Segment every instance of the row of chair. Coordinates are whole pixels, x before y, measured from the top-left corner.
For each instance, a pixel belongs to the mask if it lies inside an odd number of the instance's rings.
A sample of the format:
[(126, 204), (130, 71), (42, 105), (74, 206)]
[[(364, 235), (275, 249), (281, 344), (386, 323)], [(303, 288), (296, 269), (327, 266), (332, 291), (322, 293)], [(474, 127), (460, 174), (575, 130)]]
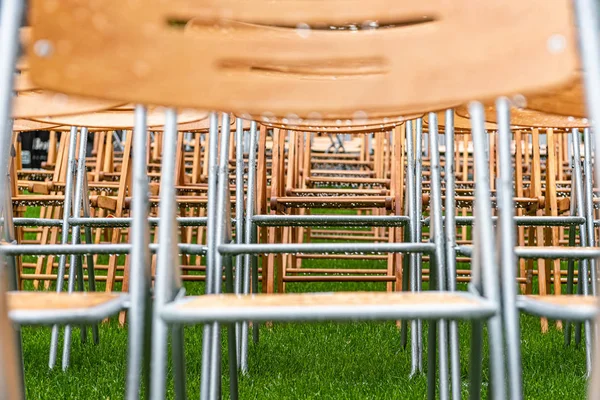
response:
[[(168, 336), (171, 332), (176, 396), (185, 398), (183, 324), (204, 323), (202, 399), (221, 396), (220, 323), (228, 327), (231, 397), (237, 397), (237, 366), (245, 371), (249, 322), (280, 321), (389, 319), (410, 321), (414, 370), (422, 369), (420, 320), (429, 320), (429, 397), (434, 398), (438, 371), (440, 398), (461, 397), (456, 320), (472, 320), (474, 334), (471, 349), (471, 395), (481, 394), (482, 321), (488, 324), (492, 397), (522, 398), (517, 310), (553, 319), (585, 322), (587, 349), (591, 349), (593, 320), (596, 310), (596, 280), (595, 263), (586, 261), (600, 254), (593, 244), (594, 221), (587, 216), (593, 202), (592, 183), (586, 184), (585, 200), (578, 128), (584, 128), (586, 180), (592, 177), (588, 121), (567, 126), (542, 113), (543, 122), (514, 118), (527, 111), (511, 110), (508, 98), (500, 97), (490, 109), (477, 102), (459, 107), (472, 99), (489, 100), (507, 94), (526, 93), (535, 111), (596, 120), (595, 55), (598, 51), (593, 3), (579, 1), (576, 8), (589, 107), (585, 113), (582, 90), (552, 91), (577, 75), (577, 53), (569, 3), (564, 1), (496, 4), (398, 3), (381, 0), (373, 4), (332, 2), (316, 7), (309, 1), (267, 4), (261, 1), (236, 4), (225, 1), (201, 6), (191, 2), (113, 5), (75, 4), (75, 0), (53, 7), (34, 1), (31, 6), (30, 69), (34, 86), (68, 94), (68, 102), (79, 96), (105, 98), (116, 103), (102, 108), (132, 112), (123, 102), (223, 110), (225, 114), (210, 113), (208, 121), (206, 185), (206, 244), (182, 243), (178, 236), (178, 175), (182, 169), (177, 109), (167, 108), (162, 122), (153, 126), (148, 109), (137, 105), (120, 172), (130, 170), (131, 219), (118, 221), (130, 225), (130, 245), (120, 244), (120, 231), (113, 232), (113, 244), (79, 244), (79, 224), (86, 184), (85, 149), (91, 122), (52, 116), (58, 126), (70, 126), (67, 152), (60, 245), (14, 244), (10, 197), (4, 194), (3, 255), (7, 258), (12, 292), (8, 293), (8, 315), (15, 325), (95, 323), (126, 308), (129, 312), (128, 398), (137, 398), (152, 324), (152, 398), (165, 398)], [(351, 216), (284, 213), (295, 202), (281, 188), (287, 171), (295, 169), (298, 134), (291, 134), (286, 158), (282, 136), (287, 132), (326, 131), (339, 120), (357, 127), (383, 124), (389, 138), (390, 197), (394, 206), (405, 193), (405, 208), (383, 207), (393, 212)], [(392, 257), (394, 280), (401, 269), (405, 291), (310, 294), (275, 293), (275, 254), (404, 253), (404, 258)], [(554, 130), (547, 130), (546, 181), (543, 201), (538, 159), (533, 161), (529, 195), (523, 203), (543, 203), (546, 217), (514, 218), (514, 180), (511, 125), (520, 134), (529, 127), (571, 129), (573, 162), (570, 216), (561, 216), (556, 191)], [(454, 111), (447, 110), (441, 125), (436, 111), (447, 107), (470, 120), (474, 182), (473, 229), (471, 246), (457, 243), (455, 210), (460, 199), (455, 190), (454, 157), (446, 154), (442, 178), (439, 131), (443, 125), (446, 149), (454, 148)], [(517, 257), (540, 259), (581, 259), (578, 282), (580, 295), (546, 296), (516, 296)], [(82, 292), (84, 272), (76, 255), (130, 253), (128, 294)], [(67, 255), (71, 255), (67, 293), (18, 292), (16, 254), (60, 255), (56, 290), (62, 291)], [(148, 129), (163, 124), (156, 267), (151, 324), (149, 320), (151, 278), (149, 209), (152, 201), (147, 158)], [(10, 120), (21, 2), (9, 0), (2, 9), (2, 119)], [(309, 228), (338, 225), (392, 227), (378, 243), (298, 242), (298, 235), (278, 233), (278, 226)], [(580, 248), (517, 246), (517, 223), (546, 226), (578, 225)], [(206, 295), (187, 296), (182, 284), (179, 254), (206, 254)], [(420, 138), (426, 126), (429, 145), (428, 242), (420, 241), (423, 182)], [(235, 200), (231, 199), (230, 173), (231, 113), (236, 114), (236, 141), (242, 141), (245, 120), (259, 120), (250, 124), (247, 168), (240, 147), (236, 147)], [(456, 254), (471, 256), (470, 292), (457, 291)], [(356, 19), (379, 20), (379, 28), (352, 33), (322, 29), (321, 25), (342, 25)], [(262, 155), (268, 128), (273, 128), (270, 201), (264, 203), (267, 161)], [(555, 291), (561, 291), (560, 263), (537, 263), (539, 276), (547, 284), (553, 264)], [(497, 132), (497, 164), (487, 162), (487, 130)], [(423, 291), (420, 253), (429, 256), (429, 290)], [(117, 209), (122, 211), (129, 181), (120, 176)], [(262, 264), (265, 293), (258, 294), (258, 255), (268, 255)], [(12, 135), (3, 125), (1, 141), (7, 162)], [(174, 12), (199, 16), (182, 25), (171, 19)], [(323, 207), (323, 200), (301, 200), (301, 208)], [(198, 63), (187, 49), (198, 46), (206, 49)], [(545, 230), (545, 243), (559, 244), (552, 228)], [(376, 208), (375, 193), (357, 208)], [(406, 158), (405, 192), (397, 183)], [(398, 45), (417, 62), (410, 64), (398, 55)], [(387, 180), (386, 166), (376, 165), (381, 177), (377, 184)], [(566, 97), (573, 101), (564, 107), (548, 107)], [(490, 169), (499, 175), (493, 197)], [(235, 243), (230, 227), (235, 203)], [(7, 187), (6, 174), (0, 170), (0, 186)], [(68, 364), (68, 345), (64, 345), (63, 364)], [(6, 357), (7, 372), (18, 373)], [(575, 244), (575, 229), (569, 230), (569, 241)], [(281, 293), (287, 276), (280, 270)], [(147, 24), (135, 30), (134, 18)], [(315, 29), (288, 28), (300, 23)], [(436, 53), (436, 64), (423, 52)], [(295, 259), (286, 257), (287, 265), (297, 266)], [(497, 124), (496, 128), (485, 127), (486, 120)], [(498, 213), (494, 229), (493, 203)], [(515, 37), (509, 47), (502, 41)], [(71, 245), (67, 233), (72, 224)], [(213, 28), (217, 20), (224, 29)], [(574, 276), (572, 263), (567, 274)]]

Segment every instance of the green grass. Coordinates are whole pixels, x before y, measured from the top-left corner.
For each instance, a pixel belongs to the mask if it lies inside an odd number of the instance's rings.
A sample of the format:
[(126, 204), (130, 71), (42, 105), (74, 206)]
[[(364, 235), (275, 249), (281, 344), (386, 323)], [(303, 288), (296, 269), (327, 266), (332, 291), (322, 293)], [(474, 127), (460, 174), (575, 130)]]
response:
[[(241, 399), (398, 399), (424, 399), (427, 391), (425, 375), (409, 379), (410, 365), (410, 349), (401, 348), (399, 331), (394, 322), (374, 323), (275, 324), (271, 329), (261, 325), (259, 344), (250, 344), (249, 375), (240, 378)], [(48, 370), (47, 363), (50, 328), (23, 328), (26, 384), (28, 399), (118, 399), (123, 398), (127, 339), (127, 330), (112, 322), (100, 326), (101, 342), (97, 347), (90, 342), (82, 344), (79, 338), (79, 329), (75, 329), (73, 337), (72, 364), (67, 372)], [(564, 347), (563, 336), (551, 323), (551, 332), (541, 335), (539, 319), (531, 317), (521, 317), (525, 399), (561, 398), (577, 399), (585, 396), (585, 355), (582, 348)], [(197, 326), (185, 328), (188, 397), (195, 398), (199, 392), (202, 328)], [(353, 290), (357, 289), (382, 290), (384, 284), (330, 283), (288, 284), (288, 291)], [(467, 393), (470, 329), (469, 324), (461, 323), (461, 374), (463, 378), (463, 395)], [(223, 386), (225, 396), (228, 390), (226, 345), (223, 341)], [(487, 359), (485, 358), (483, 372), (486, 386), (488, 376)], [(193, 292), (201, 290), (200, 284), (192, 284), (188, 287)], [(310, 261), (311, 266), (323, 265), (323, 260)], [(173, 398), (173, 387), (170, 381), (169, 398)]]
[[(395, 322), (371, 323), (275, 324), (272, 328), (260, 326), (260, 341), (256, 345), (250, 341), (249, 374), (240, 378), (240, 398), (245, 399), (422, 399), (426, 397), (426, 378), (423, 374), (410, 379), (410, 348), (402, 349), (400, 342), (400, 334)], [(28, 399), (120, 399), (124, 397), (126, 364), (127, 329), (119, 326), (114, 320), (100, 326), (100, 344), (80, 343), (78, 327), (74, 329), (70, 369), (63, 373), (59, 367), (51, 371), (47, 367), (51, 328), (25, 327), (23, 331), (26, 388)], [(525, 399), (544, 399), (549, 398), (580, 399), (585, 397), (585, 351), (574, 346), (565, 347), (562, 332), (557, 331), (552, 322), (549, 334), (541, 334), (539, 318), (521, 316), (523, 374)], [(187, 385), (189, 398), (197, 398), (199, 391), (202, 330), (200, 325), (185, 328)], [(384, 283), (289, 283), (286, 289), (291, 292), (350, 290), (385, 290)], [(351, 268), (362, 267), (383, 268), (385, 261), (341, 260), (305, 260), (305, 267)], [(467, 395), (470, 340), (470, 325), (461, 322), (460, 327), (461, 368), (463, 397)], [(227, 358), (226, 344), (223, 340), (223, 385), (224, 397), (228, 396)], [(188, 293), (202, 293), (202, 283), (186, 283)], [(484, 358), (484, 398), (488, 380), (487, 358)], [(173, 386), (169, 376), (168, 398), (173, 398)], [(427, 339), (425, 323), (423, 340)]]

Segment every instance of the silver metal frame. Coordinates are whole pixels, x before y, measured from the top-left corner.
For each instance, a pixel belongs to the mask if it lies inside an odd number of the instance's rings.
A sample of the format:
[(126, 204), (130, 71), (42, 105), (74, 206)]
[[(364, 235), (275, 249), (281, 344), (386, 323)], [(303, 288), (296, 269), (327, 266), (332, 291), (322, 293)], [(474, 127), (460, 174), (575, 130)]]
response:
[(133, 133), (133, 153), (132, 190), (134, 194), (131, 211), (133, 217), (131, 231), (130, 279), (129, 294), (131, 301), (129, 309), (128, 359), (126, 389), (126, 399), (131, 400), (140, 399), (140, 387), (146, 388), (146, 398), (150, 385), (149, 376), (150, 362), (151, 326), (152, 308), (151, 291), (150, 232), (150, 227), (148, 222), (149, 208), (148, 196), (149, 188), (147, 173), (146, 151), (148, 139), (148, 134), (146, 124), (146, 108), (137, 104), (135, 111), (135, 129)]
[[(454, 111), (450, 109), (445, 112), (445, 133), (444, 131), (446, 153), (445, 156), (445, 186), (446, 192), (445, 213), (445, 217), (444, 221), (446, 230), (445, 235), (446, 244), (447, 280), (446, 284), (449, 291), (456, 291), (456, 232), (455, 215), (456, 211), (455, 190), (455, 169), (453, 156), (455, 147), (454, 138)], [(451, 387), (453, 399), (460, 399), (461, 395), (461, 382), (460, 359), (459, 338), (458, 325), (456, 321), (449, 321), (449, 328), (450, 359), (451, 373)], [(453, 154), (449, 155), (450, 150)]]
[[(495, 238), (491, 214), (492, 207), (491, 202), (488, 161), (486, 159), (487, 135), (485, 131), (483, 106), (479, 103), (470, 103), (469, 108), (471, 119), (474, 151), (473, 152), (477, 179), (475, 189), (475, 217), (474, 252), (472, 266), (472, 282), (470, 286), (470, 290), (484, 293), (487, 298), (499, 304), (501, 300), (497, 276), (498, 271), (495, 253)], [(488, 330), (490, 354), (490, 382), (491, 398), (500, 399), (506, 398), (503, 352), (504, 345), (501, 315), (497, 315), (488, 320)], [(474, 323), (473, 328), (471, 351), (471, 393), (479, 393), (481, 387), (477, 385), (479, 380), (472, 378), (481, 374), (481, 359), (478, 358), (482, 348), (482, 327), (481, 323)], [(481, 244), (475, 243), (478, 238)]]
[[(159, 260), (157, 267), (156, 298), (154, 317), (152, 399), (164, 399), (165, 389), (167, 325), (204, 323), (201, 399), (219, 398), (221, 394), (220, 323), (230, 324), (229, 345), (231, 392), (233, 398), (237, 397), (237, 358), (238, 346), (233, 325), (242, 321), (240, 365), (243, 372), (247, 369), (247, 321), (304, 321), (398, 319), (439, 321), (431, 325), (433, 333), (429, 354), (435, 354), (435, 342), (439, 340), (441, 381), (439, 397), (445, 399), (450, 397), (446, 320), (489, 320), (492, 343), (502, 336), (499, 289), (495, 277), (495, 263), (481, 264), (485, 298), (478, 292), (456, 294), (471, 300), (470, 304), (448, 304), (441, 301), (446, 290), (446, 271), (440, 171), (437, 134), (429, 135), (433, 163), (432, 176), (431, 212), (434, 229), (430, 244), (413, 241), (406, 243), (328, 243), (254, 244), (256, 226), (280, 226), (286, 224), (297, 226), (333, 225), (341, 222), (349, 225), (359, 222), (360, 218), (345, 216), (339, 220), (333, 216), (319, 220), (311, 216), (288, 216), (283, 219), (254, 215), (256, 125), (252, 124), (248, 172), (247, 202), (243, 243), (231, 243), (226, 228), (231, 206), (228, 194), (228, 159), (229, 135), (226, 128), (221, 136), (220, 155), (217, 156), (218, 118), (213, 112), (209, 140), (209, 191), (207, 260), (207, 296), (217, 296), (221, 290), (221, 271), (225, 268), (227, 290), (234, 292), (231, 267), (233, 257), (243, 255), (245, 263), (242, 280), (243, 294), (235, 294), (246, 303), (241, 307), (190, 308), (181, 306), (195, 298), (182, 295), (178, 269), (173, 267), (176, 260), (175, 242), (176, 212), (172, 185), (173, 162), (169, 160), (175, 144), (165, 144), (162, 171), (164, 178), (161, 183), (161, 208)], [(393, 306), (345, 305), (338, 306), (328, 305), (325, 300), (319, 307), (264, 307), (253, 304), (254, 295), (249, 295), (250, 283), (256, 284), (255, 276), (250, 277), (250, 269), (255, 271), (254, 256), (260, 254), (295, 253), (372, 253), (383, 252), (426, 253), (432, 255), (433, 277), (439, 277), (435, 291), (441, 293), (440, 302), (435, 304), (416, 304), (412, 302)], [(502, 347), (493, 345), (492, 370), (493, 392), (503, 399), (503, 368)], [(371, 226), (400, 226), (412, 221), (412, 238), (419, 237), (415, 224), (420, 225), (420, 218), (415, 219), (416, 212), (404, 218), (368, 218)], [(429, 375), (430, 397), (435, 395), (435, 367), (431, 367)], [(165, 129), (165, 143), (174, 142), (174, 136)], [(418, 211), (416, 196), (412, 196), (412, 211)], [(488, 207), (486, 229), (493, 227)], [(485, 202), (479, 203), (478, 212), (484, 219), (487, 215), (481, 209)], [(182, 398), (183, 391), (176, 389), (176, 398)], [(176, 387), (184, 385), (176, 375)], [(488, 256), (493, 253), (493, 247), (488, 243)], [(223, 126), (228, 126), (228, 116), (224, 116)], [(418, 353), (415, 358), (419, 369)]]

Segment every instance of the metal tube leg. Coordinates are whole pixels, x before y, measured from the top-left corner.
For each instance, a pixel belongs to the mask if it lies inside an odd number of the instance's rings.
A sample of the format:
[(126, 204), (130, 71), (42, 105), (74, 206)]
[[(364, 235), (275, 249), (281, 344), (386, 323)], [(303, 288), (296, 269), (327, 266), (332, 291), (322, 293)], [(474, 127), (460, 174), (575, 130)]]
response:
[[(585, 218), (585, 223), (580, 226), (580, 246), (589, 246), (590, 244), (588, 233), (590, 222), (593, 230), (593, 221), (592, 214), (588, 212), (584, 198), (584, 192), (586, 196), (592, 192), (588, 192), (587, 181), (586, 177), (585, 191), (584, 188), (583, 175), (581, 165), (581, 156), (580, 152), (581, 136), (577, 128), (572, 130), (574, 180), (574, 188), (572, 188), (575, 199), (572, 205), (575, 204), (576, 215)], [(584, 259), (579, 261), (578, 266), (579, 270), (578, 289), (578, 293), (583, 293), (585, 278), (590, 265), (589, 260)], [(575, 340), (577, 346), (580, 343), (581, 337), (581, 323), (575, 323)], [(584, 149), (584, 164), (591, 157), (591, 153), (588, 149)], [(589, 164), (585, 164), (586, 174), (591, 176)], [(584, 146), (589, 146), (589, 134), (585, 141)], [(570, 328), (564, 333), (569, 334), (569, 342), (570, 340)], [(569, 266), (573, 262), (569, 261)]]
[[(151, 373), (151, 385), (150, 389), (151, 399), (156, 400), (164, 400), (166, 395), (166, 382), (168, 342), (168, 325), (159, 317), (153, 317), (152, 332), (152, 350)], [(157, 314), (157, 310), (153, 313)]]
[(511, 155), (511, 147), (512, 134), (510, 130), (510, 106), (507, 98), (499, 98), (496, 103), (498, 117), (499, 135), (498, 142), (500, 179), (498, 195), (499, 222), (501, 237), (501, 253), (500, 262), (502, 266), (501, 270), (502, 292), (502, 311), (507, 347), (506, 353), (507, 357), (509, 396), (512, 400), (522, 398), (522, 377), (520, 343), (520, 331), (518, 310), (516, 304), (516, 272), (514, 267), (517, 263), (514, 251), (516, 241), (515, 234), (513, 190), (513, 173)]
[[(243, 127), (243, 120), (238, 118), (236, 122), (236, 213), (235, 211), (236, 218), (236, 244), (244, 244), (244, 166)], [(235, 279), (234, 285), (236, 294), (242, 294), (244, 259), (243, 255), (236, 256)], [(241, 354), (242, 342), (242, 322), (236, 323), (236, 338), (237, 354)], [(237, 356), (237, 367), (241, 368), (241, 358)]]
[(215, 234), (217, 221), (218, 183), (218, 147), (219, 125), (219, 118), (217, 113), (211, 113), (210, 118), (210, 124), (208, 142), (209, 140), (209, 149), (208, 193), (207, 214), (207, 247), (206, 290), (208, 295), (214, 293), (215, 288), (220, 280), (221, 276), (216, 274), (215, 264), (216, 248), (216, 236)]
[[(214, 212), (214, 230), (208, 230), (208, 236), (214, 231), (214, 248), (209, 247), (209, 251), (213, 251), (213, 261), (209, 265), (213, 270), (213, 293), (217, 294), (221, 293), (223, 264), (223, 258), (216, 247), (226, 241), (230, 240), (226, 232), (226, 226), (230, 229), (230, 225), (229, 176), (228, 156), (230, 141), (230, 136), (229, 132), (230, 126), (228, 114), (223, 114), (222, 123), (222, 130), (220, 147), (220, 151), (216, 172), (211, 169), (211, 173), (217, 172), (217, 203)], [(217, 398), (221, 396), (221, 336), (220, 324), (213, 322), (210, 391), (211, 398)], [(229, 361), (236, 365), (235, 348), (233, 348), (234, 354), (234, 358)], [(209, 220), (211, 220), (211, 216), (209, 212)]]
[(216, 323), (212, 323), (211, 338), (210, 380), (209, 387), (209, 395), (211, 399), (221, 398), (221, 377), (222, 373), (221, 366), (221, 329), (220, 324), (215, 322)]
[[(427, 396), (428, 400), (436, 400), (436, 369), (437, 371), (436, 362), (436, 355), (437, 325), (435, 321), (430, 321), (428, 325), (428, 353), (427, 376)], [(430, 282), (431, 280), (431, 272), (430, 274)]]
[(592, 324), (590, 321), (586, 321), (584, 325), (585, 325), (585, 334), (586, 356), (586, 377), (590, 377), (592, 373), (592, 358), (593, 352), (592, 329)]
[[(253, 293), (259, 293), (259, 287), (258, 283), (259, 279), (258, 272), (258, 259), (255, 255), (250, 259), (252, 260), (251, 264), (252, 270), (252, 289)], [(253, 341), (256, 345), (259, 341), (259, 327), (260, 325), (255, 321), (252, 326), (252, 331)], [(255, 243), (257, 236), (257, 232), (256, 227), (253, 227), (253, 240)]]
[[(489, 300), (496, 303), (500, 308), (501, 296), (498, 281), (495, 252), (495, 238), (491, 213), (491, 199), (489, 181), (489, 165), (485, 158), (485, 145), (487, 137), (485, 131), (483, 107), (480, 103), (473, 102), (469, 106), (469, 112), (471, 116), (476, 176), (475, 199), (475, 217), (477, 221), (477, 241), (474, 245), (474, 249), (477, 253), (473, 260), (473, 278), (476, 283), (481, 279), (484, 294)], [(494, 399), (502, 399), (506, 397), (505, 383), (504, 348), (502, 319), (500, 315), (496, 315), (488, 320), (488, 328), (490, 359), (490, 382), (491, 394)], [(516, 284), (514, 278), (510, 285)], [(502, 280), (506, 279), (504, 274)]]
[[(422, 188), (422, 155), (423, 133), (423, 122), (422, 118), (417, 118), (416, 123), (415, 148), (415, 182), (416, 186), (415, 201), (417, 219), (416, 228), (416, 242), (419, 243), (422, 241), (422, 199), (423, 195)], [(417, 320), (417, 354), (418, 370), (423, 373), (423, 337), (422, 320)], [(416, 253), (416, 291), (419, 292), (422, 290), (422, 254)]]
[[(409, 217), (409, 222), (406, 228), (406, 235), (409, 242), (415, 242), (416, 238), (416, 225), (419, 223), (416, 209), (415, 188), (415, 163), (413, 139), (413, 121), (406, 121), (406, 128), (407, 182), (407, 196), (406, 207)], [(417, 263), (415, 254), (406, 254), (403, 260), (403, 291), (407, 291), (410, 283), (410, 290), (416, 293), (417, 289), (416, 275)], [(411, 369), (410, 376), (414, 376), (418, 371), (419, 367), (418, 363), (417, 328), (417, 321), (411, 321)], [(408, 321), (403, 321), (401, 335), (401, 346), (405, 349), (407, 342), (407, 335)], [(408, 275), (406, 273), (408, 268)]]
[[(254, 233), (254, 228), (252, 220), (255, 208), (255, 196), (256, 176), (257, 160), (258, 132), (256, 122), (252, 121), (251, 124), (248, 163), (248, 173), (246, 207), (244, 243), (249, 244), (253, 243)], [(242, 339), (240, 357), (240, 364), (242, 373), (247, 373), (248, 369), (248, 321), (244, 321), (242, 325)], [(256, 257), (249, 255), (244, 255), (243, 286), (243, 294), (250, 294), (251, 274), (251, 270), (253, 270), (253, 264)], [(252, 285), (253, 291), (258, 287), (255, 277), (252, 275)]]
[[(584, 202), (586, 223), (585, 223), (587, 239), (586, 246), (594, 246), (595, 239), (594, 238), (593, 213), (593, 202), (592, 153), (592, 146), (589, 128), (584, 128), (584, 170), (585, 180), (584, 184), (585, 188), (585, 197)], [(591, 275), (593, 284), (595, 281), (595, 260), (585, 260), (583, 267), (586, 279), (583, 282), (584, 294), (589, 294), (588, 274)], [(592, 294), (596, 296), (595, 285), (592, 285)]]
[(173, 373), (175, 393), (175, 398), (178, 400), (186, 400), (187, 398), (186, 394), (185, 365), (184, 338), (184, 327), (181, 325), (174, 325), (171, 329), (173, 365), (174, 363)]
[[(436, 289), (440, 291), (446, 290), (445, 249), (445, 242), (443, 226), (442, 207), (440, 162), (439, 149), (439, 139), (437, 121), (437, 114), (429, 113), (430, 129), (429, 136), (430, 142), (431, 162), (430, 189), (431, 230), (433, 239), (436, 246), (435, 257), (432, 257), (430, 263), (430, 274), (434, 269), (436, 273)], [(441, 320), (438, 322), (439, 328), (438, 333), (439, 351), (440, 385), (440, 400), (446, 400), (449, 396), (449, 392), (448, 349), (446, 321)]]
[[(82, 255), (77, 256), (76, 266), (77, 290), (81, 292), (85, 291), (83, 264), (84, 260)], [(87, 325), (81, 325), (80, 330), (81, 342), (86, 344), (87, 338)], [(82, 195), (81, 201), (77, 204), (80, 204), (79, 210), (76, 215), (75, 212), (77, 211), (74, 206), (74, 215), (79, 216), (81, 213), (82, 209), (81, 205), (84, 201)], [(85, 190), (84, 180), (82, 177), (82, 183), (80, 189), (81, 193), (89, 193)], [(84, 172), (82, 176), (86, 176), (85, 166), (85, 162), (82, 168)], [(77, 239), (78, 239), (77, 243), (81, 243), (80, 235), (78, 232)], [(77, 172), (79, 175), (79, 167)], [(86, 143), (87, 141), (87, 134), (86, 136)], [(87, 132), (87, 128), (82, 128), (85, 129)]]
[[(86, 260), (88, 271), (88, 289), (91, 293), (96, 291), (96, 285), (94, 261), (94, 257), (91, 253), (86, 256)], [(85, 238), (85, 242), (88, 244), (92, 244), (94, 243), (92, 234), (92, 230), (90, 226), (84, 226)], [(92, 326), (92, 338), (95, 345), (99, 344), (99, 333), (98, 324), (94, 323)], [(83, 214), (85, 218), (91, 218), (91, 213), (89, 201), (83, 201)], [(84, 175), (84, 193), (89, 193), (89, 190), (87, 182), (87, 175)]]
[[(589, 246), (594, 246), (593, 205), (592, 150), (592, 145), (589, 128), (584, 128), (584, 163), (585, 185), (585, 197), (584, 201), (585, 209), (587, 244)], [(596, 260), (585, 260), (581, 264), (581, 273), (579, 277), (584, 296), (590, 294), (590, 285), (588, 280), (591, 276), (591, 294), (596, 296), (596, 273), (595, 268), (596, 264)], [(591, 372), (592, 344), (592, 338), (591, 325), (588, 320), (584, 325), (584, 334), (586, 350), (586, 363), (588, 377)], [(586, 235), (582, 235), (583, 241)]]
[(201, 387), (201, 391), (200, 400), (209, 400), (209, 395), (210, 369), (211, 347), (211, 342), (212, 326), (208, 323), (203, 326), (202, 347)]
[[(574, 5), (580, 45), (580, 54), (582, 61), (587, 113), (589, 117), (595, 132), (595, 151), (600, 150), (600, 137), (598, 126), (600, 119), (600, 42), (598, 35), (600, 28), (600, 21), (598, 17), (599, 8), (596, 0), (575, 0)], [(595, 363), (588, 390), (591, 398), (600, 391), (600, 367)], [(597, 261), (591, 263), (592, 277), (592, 294), (597, 295), (597, 288), (596, 271)], [(600, 347), (597, 343), (593, 351), (596, 363), (600, 362)], [(596, 181), (600, 181), (600, 168), (596, 168)], [(592, 229), (588, 239), (591, 243), (595, 242)], [(585, 328), (588, 332), (591, 324), (587, 323)]]
[[(456, 236), (455, 213), (456, 208), (455, 193), (455, 177), (454, 154), (455, 145), (454, 140), (454, 111), (450, 109), (445, 112), (445, 139), (446, 149), (445, 168), (446, 190), (445, 218), (446, 238), (446, 259), (448, 271), (447, 282), (448, 291), (456, 291)], [(458, 327), (457, 321), (449, 321), (449, 333), (452, 399), (461, 399), (461, 384), (460, 361)]]
[[(566, 293), (570, 295), (573, 294), (574, 277), (575, 259), (569, 259), (567, 267), (567, 286)], [(573, 324), (567, 320), (566, 322), (564, 333), (565, 346), (570, 346), (571, 343), (572, 329)], [(576, 234), (577, 226), (570, 226), (568, 229), (568, 236), (569, 246), (571, 247), (575, 246), (576, 238)], [(571, 190), (571, 194), (570, 215), (576, 215), (577, 211), (576, 209), (575, 194), (575, 187), (572, 186)], [(579, 162), (578, 160), (573, 162)]]
[(482, 368), (482, 357), (481, 357), (483, 349), (483, 324), (479, 321), (472, 321), (472, 332), (470, 350), (470, 380), (469, 391), (471, 400), (476, 400), (481, 398)]
[(174, 180), (175, 174), (175, 164), (177, 149), (177, 115), (175, 109), (167, 109), (166, 114), (163, 148), (162, 169), (163, 175), (161, 180), (160, 195), (159, 248), (157, 255), (157, 262), (152, 323), (151, 399), (156, 400), (164, 400), (166, 396), (166, 386), (168, 326), (162, 318), (161, 314), (163, 306), (174, 299), (177, 292), (181, 287), (180, 269), (172, 267), (179, 264), (176, 214), (177, 210), (175, 184)]
[[(238, 343), (236, 335), (238, 326), (238, 324), (227, 324), (228, 342), (228, 349), (230, 388), (230, 398), (233, 400), (238, 400)], [(233, 270), (231, 257), (227, 256), (224, 259), (226, 271), (227, 291), (230, 292), (233, 287), (233, 278), (232, 274)]]
[[(574, 2), (576, 20), (578, 27), (579, 44), (580, 48), (580, 55), (582, 62), (587, 114), (595, 131), (595, 136), (596, 150), (600, 149), (600, 136), (598, 133), (598, 126), (600, 119), (600, 41), (597, 35), (600, 28), (600, 22), (597, 15), (599, 11), (597, 2), (593, 0), (578, 0)], [(597, 294), (596, 288), (597, 284), (595, 267), (596, 263), (592, 261), (591, 266), (593, 280), (592, 293)], [(596, 173), (597, 181), (600, 181), (600, 168), (596, 168)], [(588, 239), (593, 242), (593, 228)]]
[[(82, 128), (80, 135), (79, 160), (77, 162), (76, 181), (74, 194), (73, 213), (74, 217), (80, 217), (81, 211), (84, 175), (86, 174), (86, 168), (85, 164), (87, 144), (87, 128)], [(80, 261), (80, 256), (72, 254), (70, 258), (70, 262), (68, 284), (68, 292), (71, 293), (75, 290), (75, 279), (77, 274), (78, 280), (81, 280), (81, 289), (83, 292), (83, 271)], [(62, 367), (63, 371), (68, 368), (70, 361), (70, 355), (72, 326), (68, 324), (65, 328), (62, 359)], [(78, 244), (80, 241), (80, 226), (76, 225), (72, 227), (72, 244)], [(86, 340), (85, 339), (86, 326), (81, 325), (82, 341)]]
[[(77, 139), (77, 127), (71, 127), (67, 167), (66, 182), (65, 186), (61, 244), (67, 244), (69, 232), (69, 220), (71, 209), (71, 205), (73, 190), (73, 176), (75, 168), (75, 154)], [(56, 362), (58, 347), (58, 343), (59, 327), (55, 324), (52, 329), (49, 362), (49, 369), (54, 368)], [(63, 288), (64, 278), (66, 263), (66, 255), (60, 255), (56, 287), (57, 292), (61, 292)]]
[(151, 298), (150, 294), (151, 280), (151, 267), (149, 246), (150, 240), (150, 226), (148, 222), (149, 208), (149, 187), (147, 173), (147, 161), (146, 156), (148, 137), (146, 122), (147, 113), (145, 107), (137, 105), (135, 109), (135, 129), (133, 135), (133, 189), (134, 194), (131, 215), (133, 219), (131, 227), (131, 240), (132, 250), (130, 258), (130, 290), (131, 303), (128, 313), (129, 322), (128, 343), (128, 358), (126, 396), (128, 400), (140, 399), (140, 385), (146, 389), (145, 393), (147, 398), (149, 383), (149, 368), (151, 331), (150, 333), (151, 309)]
[[(582, 334), (582, 330), (583, 324), (580, 322), (576, 322), (574, 325), (574, 332), (575, 330), (574, 336), (575, 346), (578, 347), (581, 343)], [(579, 275), (577, 287), (577, 294), (581, 294), (583, 291), (583, 280), (581, 279), (582, 273), (582, 265), (581, 261), (578, 265), (578, 273)]]
[[(213, 281), (214, 273), (214, 258), (216, 250), (214, 230), (215, 222), (215, 211), (217, 199), (217, 174), (218, 166), (217, 161), (218, 157), (218, 114), (214, 112), (210, 114), (209, 143), (209, 163), (208, 186), (207, 223), (207, 244), (208, 250), (206, 258), (206, 294), (212, 294), (215, 285)], [(213, 343), (212, 338), (214, 332), (212, 324), (205, 324), (203, 331), (202, 364), (201, 377), (201, 400), (209, 400), (210, 394), (212, 347)]]

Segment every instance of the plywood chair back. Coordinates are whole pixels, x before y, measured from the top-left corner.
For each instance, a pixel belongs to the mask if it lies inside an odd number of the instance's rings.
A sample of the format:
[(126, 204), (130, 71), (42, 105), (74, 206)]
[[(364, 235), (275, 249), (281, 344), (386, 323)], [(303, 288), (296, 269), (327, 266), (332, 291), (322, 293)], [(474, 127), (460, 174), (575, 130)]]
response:
[[(71, 0), (61, 3), (61, 7), (46, 7), (43, 0), (32, 3), (30, 20), (33, 27), (29, 52), (32, 81), (40, 87), (66, 93), (124, 101), (239, 112), (249, 116), (271, 115), (283, 117), (291, 114), (306, 118), (316, 110), (326, 120), (358, 114), (379, 117), (441, 109), (473, 99), (487, 100), (501, 94), (534, 93), (568, 84), (577, 68), (576, 48), (570, 2), (566, 0), (501, 1), (474, 3), (466, 0), (454, 1), (430, 0), (422, 2), (381, 0), (367, 3), (357, 0), (329, 1), (318, 6), (311, 0), (275, 3), (263, 0), (240, 2), (225, 0), (206, 4), (187, 0), (165, 3), (157, 0), (124, 4), (116, 0), (103, 3), (103, 7)], [(181, 23), (192, 19), (210, 25), (223, 20), (225, 15), (230, 20), (273, 27), (269, 29), (206, 29), (196, 32), (181, 30)], [(357, 32), (333, 31), (317, 27), (352, 23), (356, 21), (379, 21), (379, 25), (388, 29), (364, 29)], [(407, 53), (419, 63), (405, 63)], [(212, 93), (208, 97), (197, 93)], [(306, 26), (316, 29), (302, 30)]]

